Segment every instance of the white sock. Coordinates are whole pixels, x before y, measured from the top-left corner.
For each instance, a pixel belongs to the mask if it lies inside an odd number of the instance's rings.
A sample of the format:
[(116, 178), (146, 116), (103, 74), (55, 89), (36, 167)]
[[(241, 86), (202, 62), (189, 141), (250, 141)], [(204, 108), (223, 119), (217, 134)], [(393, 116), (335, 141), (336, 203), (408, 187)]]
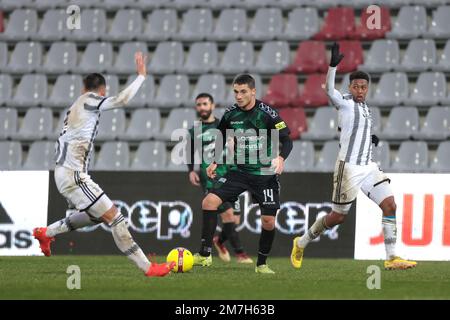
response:
[(57, 221), (47, 227), (46, 234), (47, 237), (53, 237), (59, 234), (67, 232), (70, 230), (68, 224), (67, 226), (66, 219), (68, 218), (64, 218), (64, 219)]
[(383, 216), (382, 221), (382, 226), (383, 230), (385, 247), (386, 251), (386, 258), (387, 260), (391, 259), (391, 257), (395, 256), (396, 236), (396, 217), (394, 216)]
[(136, 244), (128, 230), (128, 228), (124, 218), (121, 214), (118, 214), (110, 225), (112, 232), (113, 237), (116, 244), (120, 251), (123, 253), (139, 267), (144, 273), (147, 272), (151, 264), (139, 246)]
[(47, 227), (46, 235), (49, 237), (53, 237), (59, 234), (71, 231), (82, 228), (87, 226), (91, 226), (97, 224), (102, 223), (101, 219), (96, 219), (91, 217), (85, 212), (76, 211), (67, 217), (56, 222), (52, 224)]
[(297, 245), (302, 248), (305, 248), (309, 243), (311, 241), (319, 236), (324, 230), (329, 229), (325, 224), (325, 220), (326, 216), (322, 216), (324, 217), (317, 219), (308, 231), (297, 241)]

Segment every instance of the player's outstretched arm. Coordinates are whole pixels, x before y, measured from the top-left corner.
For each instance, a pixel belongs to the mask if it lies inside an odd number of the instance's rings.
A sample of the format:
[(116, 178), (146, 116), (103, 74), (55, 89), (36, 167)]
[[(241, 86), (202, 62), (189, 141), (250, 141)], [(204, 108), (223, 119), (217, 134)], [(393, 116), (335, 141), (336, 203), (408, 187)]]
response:
[(340, 107), (344, 101), (342, 95), (339, 91), (335, 89), (335, 80), (336, 68), (339, 63), (343, 59), (344, 55), (339, 52), (339, 44), (334, 43), (331, 50), (331, 56), (330, 63), (326, 79), (326, 91), (327, 95), (331, 101), (336, 107)]

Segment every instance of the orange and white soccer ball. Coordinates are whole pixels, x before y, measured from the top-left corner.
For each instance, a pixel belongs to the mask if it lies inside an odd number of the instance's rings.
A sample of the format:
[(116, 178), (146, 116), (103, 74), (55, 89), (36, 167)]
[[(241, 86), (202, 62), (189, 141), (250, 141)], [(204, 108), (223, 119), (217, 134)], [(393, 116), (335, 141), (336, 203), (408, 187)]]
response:
[(188, 249), (180, 247), (179, 247), (170, 251), (167, 257), (167, 262), (172, 262), (172, 261), (176, 263), (173, 269), (172, 270), (173, 272), (182, 273), (190, 271), (192, 268), (194, 263), (194, 259), (192, 254)]

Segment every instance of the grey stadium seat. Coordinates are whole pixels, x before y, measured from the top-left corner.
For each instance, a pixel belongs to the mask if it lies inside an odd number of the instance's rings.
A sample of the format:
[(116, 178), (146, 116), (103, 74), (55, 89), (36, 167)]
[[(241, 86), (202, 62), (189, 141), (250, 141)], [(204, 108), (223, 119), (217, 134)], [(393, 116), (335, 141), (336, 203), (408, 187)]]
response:
[(162, 78), (157, 94), (154, 105), (157, 107), (162, 108), (178, 107), (188, 100), (189, 96), (189, 81), (187, 75), (167, 75)]
[(444, 140), (450, 136), (450, 107), (444, 107), (434, 106), (429, 109), (424, 122), (421, 128), (420, 132), (418, 132), (413, 135), (415, 139), (436, 140)]
[(381, 139), (393, 139), (402, 140), (407, 139), (413, 135), (418, 131), (419, 125), (419, 117), (417, 109), (414, 107), (408, 107), (396, 107), (392, 108), (391, 112), (388, 118), (382, 133), (379, 135)]
[(213, 71), (228, 74), (233, 74), (243, 72), (248, 72), (253, 66), (255, 58), (254, 48), (252, 42), (245, 41), (229, 42), (224, 53), (220, 65)]
[(450, 40), (447, 40), (446, 44), (440, 56), (439, 62), (433, 66), (433, 70), (438, 71), (450, 71)]
[(168, 5), (166, 4), (172, 0), (137, 0), (135, 4), (133, 5), (143, 10), (155, 9)]
[(225, 9), (221, 11), (213, 33), (212, 33), (206, 37), (210, 40), (221, 41), (234, 41), (239, 39), (241, 35), (247, 32), (247, 20), (246, 11), (242, 9), (236, 8), (232, 9)]
[(309, 141), (293, 141), (293, 148), (285, 164), (285, 172), (297, 172), (310, 171), (314, 170), (314, 158), (315, 154), (314, 147), (313, 143)]
[(134, 40), (142, 33), (143, 29), (142, 12), (136, 9), (120, 9), (116, 14), (112, 22), (109, 32), (101, 37), (103, 40), (114, 41), (129, 41)]
[(119, 80), (117, 76), (118, 75), (105, 75), (106, 87), (106, 96), (113, 96), (118, 94), (119, 92)]
[(55, 166), (54, 156), (55, 154), (55, 143), (47, 141), (37, 141), (32, 143), (30, 148), (28, 152), (28, 155), (23, 166), (23, 170), (53, 170)]
[(312, 119), (307, 132), (302, 133), (302, 139), (307, 140), (328, 140), (336, 138), (338, 130), (337, 112), (334, 108), (328, 107), (325, 107), (317, 109)]
[(66, 6), (68, 1), (66, 0), (34, 0), (34, 7), (39, 10), (46, 10), (50, 9), (59, 8)]
[(244, 40), (257, 41), (266, 41), (275, 39), (278, 35), (282, 34), (283, 30), (283, 19), (281, 9), (277, 8), (261, 8), (256, 11), (255, 16), (251, 25), (250, 26), (248, 33), (242, 35)]
[(111, 141), (109, 142), (105, 142), (101, 147), (100, 151), (98, 155), (96, 164), (94, 166), (94, 171), (117, 171), (128, 170), (130, 161), (129, 146), (127, 142), (115, 142)]
[(20, 170), (22, 167), (22, 150), (21, 143), (17, 141), (0, 141), (0, 171), (5, 170)]
[(247, 9), (254, 10), (263, 7), (267, 6), (274, 5), (276, 1), (270, 0), (245, 0), (238, 4), (238, 5)]
[(135, 1), (133, 0), (103, 0), (103, 2), (100, 2), (98, 5), (105, 8), (108, 11), (113, 11), (134, 5)]
[(98, 129), (98, 134), (96, 139), (100, 141), (109, 140), (114, 140), (124, 133), (125, 131), (126, 118), (124, 109), (118, 108), (105, 112), (103, 112), (100, 118)]
[(13, 89), (13, 82), (11, 76), (8, 74), (0, 74), (0, 106), (5, 104), (11, 100)]
[(71, 42), (54, 42), (51, 46), (49, 51), (46, 56), (43, 66), (35, 68), (40, 72), (50, 74), (57, 74), (66, 73), (76, 68), (77, 62), (77, 48), (75, 43)]
[(26, 113), (21, 126), (18, 132), (12, 137), (27, 140), (39, 140), (44, 138), (47, 136), (52, 134), (53, 126), (53, 116), (51, 110), (47, 108), (30, 108)]
[(444, 74), (440, 72), (424, 72), (419, 75), (417, 82), (409, 99), (406, 99), (405, 104), (413, 104), (417, 106), (428, 106), (438, 104), (442, 100), (446, 98), (446, 94), (447, 84), (446, 79)]
[(438, 10), (433, 11), (433, 16), (431, 24), (429, 30), (424, 35), (431, 38), (441, 38), (448, 39), (450, 36), (450, 6), (446, 6), (441, 6), (436, 9)]
[(428, 150), (427, 143), (423, 141), (405, 141), (401, 143), (398, 153), (395, 157), (391, 167), (392, 170), (400, 172), (423, 172), (427, 170), (428, 166)]
[(0, 69), (2, 69), (6, 67), (8, 62), (8, 50), (7, 43), (3, 42), (0, 42)]
[(174, 35), (174, 39), (178, 40), (187, 41), (200, 41), (206, 39), (206, 36), (212, 33), (213, 21), (212, 13), (210, 9), (190, 9), (183, 14), (183, 20), (180, 28), (179, 33)]
[(334, 170), (340, 147), (339, 146), (339, 141), (326, 141), (319, 156), (318, 160), (314, 169), (314, 171), (323, 172), (333, 172)]
[(390, 168), (390, 147), (388, 142), (386, 141), (379, 141), (378, 146), (372, 145), (372, 161), (376, 163), (382, 170), (386, 170)]
[(224, 114), (226, 109), (224, 108), (220, 108), (216, 107), (213, 111), (213, 114), (216, 119), (220, 119), (222, 118)]
[(257, 59), (255, 66), (251, 68), (252, 72), (262, 73), (266, 73), (271, 74), (280, 72), (288, 66), (290, 62), (290, 52), (288, 43), (284, 41), (269, 41), (264, 43), (262, 48)]
[(104, 72), (109, 69), (112, 65), (113, 55), (113, 51), (112, 44), (107, 42), (90, 42), (87, 46), (84, 52), (79, 65), (75, 70), (76, 72), (85, 73), (89, 73), (96, 72), (100, 73)]
[(307, 8), (296, 8), (289, 12), (288, 20), (285, 28), (283, 33), (277, 37), (278, 39), (295, 41), (293, 40), (304, 40), (309, 39), (315, 34), (319, 31), (319, 18), (318, 13), (316, 8), (305, 7)]
[(165, 41), (171, 38), (177, 31), (178, 23), (178, 19), (176, 10), (172, 9), (156, 9), (151, 12), (148, 16), (147, 21), (144, 32), (136, 37), (140, 40), (151, 41)]
[[(155, 99), (155, 93), (156, 91), (155, 86), (154, 77), (148, 74), (145, 80), (139, 89), (134, 97), (128, 103), (125, 107), (140, 108), (148, 106), (151, 106)], [(136, 75), (130, 75), (125, 86), (127, 86), (136, 79)]]
[(66, 36), (70, 35), (70, 31), (67, 27), (67, 21), (68, 15), (65, 9), (55, 9), (46, 11), (44, 15), (43, 20), (40, 25), (39, 30), (33, 37), (32, 35), (33, 40), (46, 41), (60, 41)]
[(199, 77), (190, 100), (186, 105), (194, 105), (195, 99), (198, 94), (206, 92), (212, 95), (214, 99), (215, 105), (224, 105), (226, 100), (225, 100), (227, 88), (228, 88), (226, 84), (224, 75), (220, 74), (204, 74)]
[(433, 68), (436, 63), (436, 48), (435, 41), (431, 39), (415, 39), (410, 41), (407, 48), (405, 53), (401, 65), (397, 66), (397, 70), (401, 70), (411, 72), (419, 72), (429, 70)]
[(437, 150), (435, 155), (431, 161), (430, 165), (430, 169), (434, 172), (450, 172), (450, 141), (445, 141), (440, 143)]
[(32, 9), (17, 9), (10, 14), (8, 23), (6, 25), (4, 32), (0, 34), (0, 40), (12, 40), (16, 41), (27, 40), (36, 34), (38, 22), (38, 17), (36, 11)]
[(394, 39), (380, 39), (374, 41), (371, 46), (367, 54), (364, 64), (359, 66), (358, 69), (369, 72), (385, 72), (390, 71), (396, 69), (400, 62), (400, 51), (398, 42)]
[(372, 133), (374, 134), (378, 134), (381, 132), (382, 120), (380, 109), (376, 107), (371, 107), (369, 106), (371, 114), (372, 120)]
[(98, 9), (84, 9), (81, 15), (81, 19), (80, 23), (83, 27), (79, 29), (73, 30), (68, 37), (69, 40), (80, 41), (96, 41), (100, 39), (100, 37), (106, 34), (106, 30), (107, 22), (105, 10), (96, 8)]
[(18, 114), (16, 109), (12, 108), (0, 108), (0, 140), (2, 140), (13, 137), (16, 133), (17, 132), (18, 120)]
[[(295, 10), (299, 5), (299, 0), (278, 0), (277, 6), (278, 6), (284, 9), (293, 9)], [(313, 5), (313, 1), (311, 0), (301, 0), (301, 4), (304, 5), (312, 6)]]
[(215, 42), (198, 42), (192, 44), (189, 51), (186, 61), (184, 65), (180, 70), (181, 72), (191, 74), (198, 74), (207, 73), (211, 71), (218, 63), (218, 54), (219, 56), (217, 45)]
[(107, 70), (111, 73), (126, 74), (135, 73), (136, 68), (134, 54), (139, 51), (143, 52), (144, 56), (148, 54), (147, 45), (143, 42), (124, 42), (120, 47), (119, 52), (116, 58), (114, 65)]
[(48, 90), (47, 79), (45, 75), (39, 74), (25, 74), (21, 79), (14, 96), (8, 103), (9, 106), (20, 107), (32, 107), (44, 104), (47, 100)]
[(181, 68), (183, 64), (184, 60), (184, 54), (182, 44), (179, 42), (160, 42), (157, 46), (152, 58), (151, 59), (149, 65), (149, 69), (152, 73), (159, 74), (166, 74), (173, 73)]
[(121, 134), (119, 138), (126, 140), (147, 140), (151, 138), (160, 131), (161, 122), (161, 118), (159, 110), (155, 109), (138, 109), (133, 112), (128, 128), (125, 133)]
[(58, 76), (50, 96), (48, 100), (45, 103), (46, 106), (53, 107), (57, 107), (66, 108), (70, 107), (77, 98), (81, 95), (82, 87), (83, 87), (82, 78), (80, 75), (68, 75), (64, 74), (59, 76)]
[(182, 108), (184, 109), (175, 109), (171, 111), (167, 119), (162, 132), (156, 135), (155, 138), (162, 140), (171, 140), (171, 135), (174, 130), (179, 129), (190, 129), (194, 123), (196, 119), (196, 113), (194, 109)]
[(2, 10), (12, 10), (16, 9), (23, 8), (30, 5), (30, 0), (2, 0), (1, 2), (1, 6)]
[[(254, 79), (255, 79), (256, 97), (257, 99), (261, 99), (265, 92), (263, 92), (263, 85), (261, 76), (258, 74), (251, 74)], [(230, 106), (234, 104), (235, 102), (235, 98), (233, 89), (232, 89), (230, 85), (227, 90), (228, 94), (226, 100), (226, 104)]]
[(167, 4), (168, 6), (176, 8), (179, 12), (180, 11), (188, 9), (200, 6), (205, 6), (205, 2), (208, 2), (204, 0), (172, 0)]
[(133, 160), (131, 166), (131, 170), (144, 171), (163, 171), (165, 168), (167, 160), (166, 151), (166, 147), (164, 142), (156, 141), (145, 141), (140, 143)]
[(373, 97), (368, 99), (368, 104), (371, 105), (388, 106), (392, 106), (400, 104), (408, 98), (409, 90), (409, 86), (408, 79), (406, 73), (400, 72), (390, 72), (388, 73), (383, 73), (376, 88), (374, 92)]
[(411, 39), (418, 38), (426, 32), (427, 28), (427, 16), (425, 8), (421, 6), (405, 6), (401, 7), (398, 15), (396, 21), (393, 22), (392, 30), (385, 35), (389, 38), (404, 39)]
[(4, 68), (4, 71), (15, 73), (30, 73), (36, 70), (37, 67), (40, 66), (42, 58), (42, 45), (37, 42), (18, 42), (15, 46), (10, 58), (9, 64)]
[(237, 7), (242, 4), (242, 1), (240, 0), (230, 0), (226, 1), (220, 0), (209, 0), (206, 5), (211, 8), (214, 9), (224, 9), (232, 7)]

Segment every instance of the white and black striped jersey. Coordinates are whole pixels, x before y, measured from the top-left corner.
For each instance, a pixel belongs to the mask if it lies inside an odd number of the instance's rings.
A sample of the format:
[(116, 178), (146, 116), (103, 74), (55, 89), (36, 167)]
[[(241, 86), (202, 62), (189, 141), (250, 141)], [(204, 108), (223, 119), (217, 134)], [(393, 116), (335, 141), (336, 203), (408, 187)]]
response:
[(329, 67), (326, 82), (326, 91), (329, 98), (338, 111), (338, 126), (340, 129), (340, 150), (338, 160), (357, 165), (368, 165), (372, 160), (372, 145), (371, 141), (372, 119), (370, 110), (365, 102), (359, 103), (355, 102), (351, 94), (343, 94), (334, 88), (335, 80), (336, 67)]
[(55, 158), (56, 164), (76, 171), (87, 172), (90, 156), (93, 149), (93, 144), (98, 131), (100, 115), (102, 111), (113, 109), (127, 104), (136, 94), (145, 79), (146, 78), (140, 74), (131, 84), (116, 96), (110, 97), (103, 97), (93, 92), (88, 92), (80, 96), (72, 105), (67, 112), (62, 131), (56, 143)]

